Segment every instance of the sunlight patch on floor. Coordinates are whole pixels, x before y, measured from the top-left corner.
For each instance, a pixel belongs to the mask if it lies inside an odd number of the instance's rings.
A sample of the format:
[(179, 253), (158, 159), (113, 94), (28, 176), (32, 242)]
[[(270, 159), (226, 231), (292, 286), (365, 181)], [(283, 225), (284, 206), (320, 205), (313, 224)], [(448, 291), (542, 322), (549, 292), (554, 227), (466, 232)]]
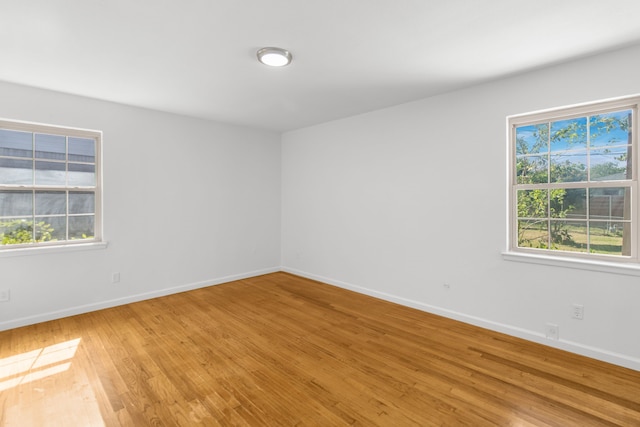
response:
[(74, 357), (81, 339), (79, 338), (39, 349), (0, 359), (0, 392), (10, 388), (61, 373), (69, 369), (71, 365), (71, 362), (63, 363)]

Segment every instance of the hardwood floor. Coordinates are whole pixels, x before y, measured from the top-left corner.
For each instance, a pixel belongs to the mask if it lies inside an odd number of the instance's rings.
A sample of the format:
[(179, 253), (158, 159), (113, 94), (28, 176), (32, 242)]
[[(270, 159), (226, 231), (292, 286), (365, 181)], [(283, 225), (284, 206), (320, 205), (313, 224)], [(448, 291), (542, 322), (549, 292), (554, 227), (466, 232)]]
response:
[(610, 365), (283, 273), (267, 275), (26, 327), (0, 333), (0, 423), (4, 426), (267, 426), (413, 426), (640, 426), (640, 372)]

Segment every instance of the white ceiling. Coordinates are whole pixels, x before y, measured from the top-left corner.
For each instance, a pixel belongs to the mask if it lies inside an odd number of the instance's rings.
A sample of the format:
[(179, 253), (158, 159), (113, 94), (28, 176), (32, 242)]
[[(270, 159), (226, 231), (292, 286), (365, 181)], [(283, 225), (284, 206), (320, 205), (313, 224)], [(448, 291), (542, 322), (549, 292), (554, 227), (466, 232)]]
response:
[[(500, 77), (640, 42), (640, 0), (40, 0), (0, 0), (0, 80), (181, 114), (259, 128), (286, 131), (434, 95)], [(278, 46), (291, 50), (295, 60), (289, 67), (270, 69), (258, 63), (254, 53), (263, 46)]]

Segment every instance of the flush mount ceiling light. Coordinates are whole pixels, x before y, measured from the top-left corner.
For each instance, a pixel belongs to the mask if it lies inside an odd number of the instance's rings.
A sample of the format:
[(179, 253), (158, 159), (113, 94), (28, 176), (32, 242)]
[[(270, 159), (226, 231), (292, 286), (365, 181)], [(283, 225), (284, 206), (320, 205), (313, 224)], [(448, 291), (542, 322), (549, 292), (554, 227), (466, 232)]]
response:
[(291, 63), (292, 59), (292, 56), (290, 52), (284, 49), (275, 47), (265, 47), (257, 51), (257, 55), (258, 59), (261, 63), (269, 66), (278, 67), (285, 66)]

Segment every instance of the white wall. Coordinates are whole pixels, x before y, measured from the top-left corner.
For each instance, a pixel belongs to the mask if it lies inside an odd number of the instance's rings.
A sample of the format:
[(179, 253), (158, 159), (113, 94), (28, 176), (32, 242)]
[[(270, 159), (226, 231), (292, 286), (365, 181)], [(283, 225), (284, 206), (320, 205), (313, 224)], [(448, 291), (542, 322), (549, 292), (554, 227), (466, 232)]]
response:
[[(104, 138), (105, 237), (108, 249), (0, 258), (0, 288), (11, 288), (11, 302), (0, 304), (0, 330), (276, 270), (281, 263), (285, 270), (423, 309), (640, 370), (640, 339), (636, 331), (640, 321), (640, 279), (636, 277), (503, 261), (506, 236), (505, 117), (512, 114), (640, 92), (640, 46), (464, 90), (288, 133), (279, 135), (4, 83), (0, 83), (0, 117), (103, 130)], [(546, 322), (558, 323), (562, 341), (549, 341), (542, 337)], [(577, 321), (568, 316), (571, 303), (585, 304), (585, 320)], [(121, 272), (122, 282), (110, 284), (111, 272)]]
[[(106, 249), (0, 258), (0, 288), (11, 288), (11, 301), (0, 304), (0, 330), (109, 306), (277, 270), (280, 262), (280, 134), (253, 130), (4, 83), (0, 83), (0, 117), (99, 130), (103, 130), (104, 210), (104, 235), (109, 244)], [(121, 283), (111, 284), (112, 272), (121, 272)]]
[[(282, 150), (282, 263), (285, 270), (436, 313), (640, 370), (640, 281), (637, 277), (507, 261), (500, 256), (506, 245), (506, 116), (582, 102), (640, 93), (640, 47), (633, 47), (436, 97), (284, 134)], [(561, 341), (552, 341), (543, 337), (547, 321), (559, 325)], [(570, 319), (571, 303), (584, 304), (584, 321)]]

